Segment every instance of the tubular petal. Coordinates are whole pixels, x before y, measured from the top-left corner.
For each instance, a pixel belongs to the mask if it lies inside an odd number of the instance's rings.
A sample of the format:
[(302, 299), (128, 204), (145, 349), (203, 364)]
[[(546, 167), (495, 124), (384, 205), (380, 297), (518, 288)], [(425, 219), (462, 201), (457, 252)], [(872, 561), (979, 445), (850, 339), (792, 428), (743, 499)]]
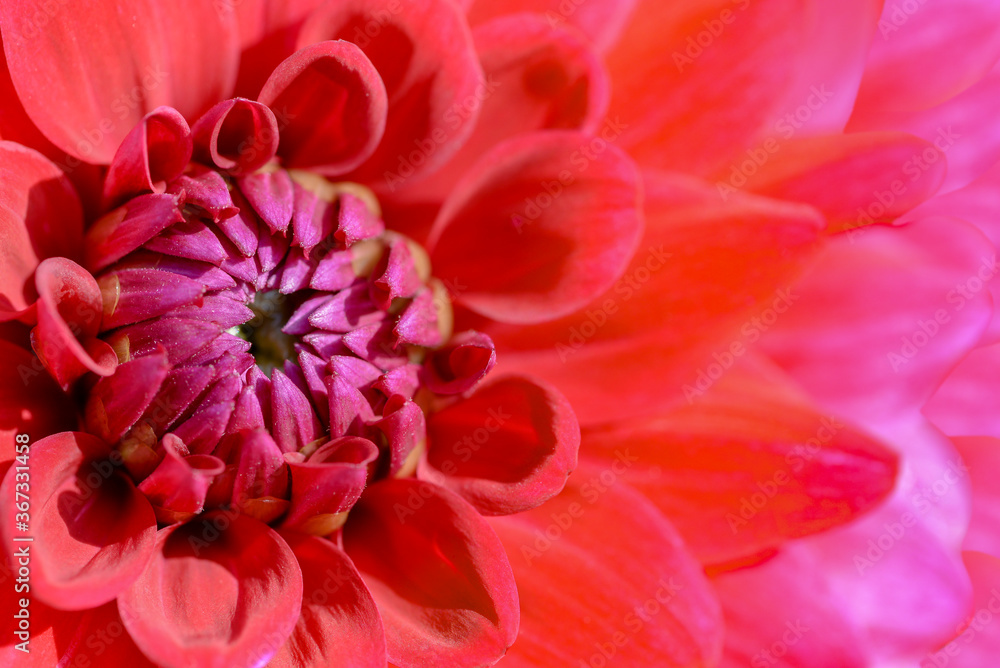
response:
[(522, 624), (518, 639), (503, 661), (514, 668), (572, 665), (588, 659), (593, 666), (613, 648), (615, 661), (623, 665), (704, 668), (716, 665), (722, 642), (722, 621), (718, 602), (698, 562), (690, 555), (675, 530), (651, 504), (617, 477), (616, 470), (581, 467), (561, 494), (542, 507), (529, 512), (490, 520), (510, 555), (522, 599)]
[(273, 158), (278, 148), (279, 136), (278, 123), (270, 109), (263, 104), (242, 98), (235, 98), (218, 103), (197, 121), (192, 129), (195, 157), (201, 161), (227, 171), (235, 176), (253, 173)]
[(619, 149), (603, 143), (605, 151), (593, 162), (585, 156), (595, 140), (579, 133), (556, 131), (526, 135), (504, 142), (479, 161), (444, 204), (431, 233), (429, 247), (436, 274), (450, 286), (455, 298), (476, 312), (499, 321), (517, 323), (543, 322), (573, 312), (610, 287), (626, 266), (642, 234), (640, 179), (632, 163)]
[[(59, 609), (78, 610), (92, 608), (112, 600), (138, 577), (153, 554), (156, 526), (151, 506), (109, 458), (111, 451), (107, 444), (88, 434), (64, 432), (38, 440), (31, 446), (31, 528), (39, 538), (32, 546), (31, 593), (40, 600)], [(16, 530), (15, 468), (10, 468), (0, 491), (5, 507), (0, 528), (10, 555), (14, 553)]]
[(341, 39), (355, 41), (374, 66), (385, 85), (389, 104), (384, 137), (372, 157), (352, 174), (352, 180), (367, 183), (377, 190), (386, 190), (390, 177), (409, 179), (432, 172), (450, 158), (471, 132), (478, 112), (483, 86), (483, 75), (477, 60), (469, 29), (459, 8), (447, 0), (328, 0), (307, 19), (299, 36), (299, 47), (325, 40)]
[(375, 68), (360, 48), (349, 42), (331, 41), (308, 46), (285, 60), (274, 72), (265, 84), (258, 98), (275, 112), (282, 135), (278, 153), (290, 167), (309, 167), (318, 172), (334, 175), (344, 174), (364, 162), (376, 149), (385, 131), (387, 100), (384, 86)]
[(39, 295), (38, 310), (38, 325), (32, 332), (32, 346), (41, 361), (65, 391), (88, 370), (100, 376), (110, 376), (118, 364), (115, 354), (105, 342), (96, 338), (101, 324), (103, 305), (100, 289), (92, 276), (76, 263), (64, 258), (50, 258), (43, 261), (36, 270), (35, 281)]
[(579, 428), (570, 405), (554, 388), (525, 377), (507, 377), (482, 386), (471, 395), (430, 416), (428, 423), (428, 449), (418, 468), (419, 477), (454, 491), (471, 503), (484, 515), (504, 515), (517, 513), (537, 507), (562, 490), (569, 475), (576, 467), (579, 442)]
[(506, 554), (491, 527), (459, 496), (429, 483), (408, 479), (390, 479), (369, 486), (358, 505), (353, 509), (343, 532), (344, 548), (362, 576), (382, 614), (389, 662), (403, 668), (431, 665), (489, 665), (500, 659), (516, 638), (518, 625), (517, 592)]
[(294, 629), (301, 609), (303, 577), (292, 551), (269, 526), (243, 515), (215, 511), (201, 515), (193, 521), (161, 530), (156, 537), (156, 551), (147, 569), (118, 599), (122, 619), (133, 640), (152, 661), (170, 668), (226, 668), (230, 666), (263, 665), (279, 650)]
[(32, 120), (57, 147), (86, 162), (108, 164), (127, 133), (148, 113), (163, 104), (174, 108), (187, 118), (196, 118), (231, 91), (235, 79), (238, 56), (237, 25), (230, 5), (205, 0), (183, 0), (165, 5), (154, 0), (140, 0), (123, 9), (115, 2), (103, 1), (88, 4), (64, 3), (40, 13), (32, 6), (5, 4), (0, 11), (8, 67), (19, 97)]
[(179, 176), (191, 159), (192, 153), (191, 130), (182, 115), (170, 107), (160, 107), (147, 114), (126, 136), (114, 155), (105, 178), (104, 199), (106, 208), (112, 208), (133, 197), (147, 192), (162, 193), (166, 190), (167, 184)]

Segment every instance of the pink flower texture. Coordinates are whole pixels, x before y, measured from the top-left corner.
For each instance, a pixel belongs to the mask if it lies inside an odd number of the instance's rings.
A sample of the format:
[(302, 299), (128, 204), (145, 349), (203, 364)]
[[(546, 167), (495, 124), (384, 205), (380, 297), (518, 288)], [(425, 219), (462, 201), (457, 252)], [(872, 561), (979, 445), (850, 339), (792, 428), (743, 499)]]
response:
[(0, 541), (0, 663), (34, 667), (483, 666), (802, 668), (993, 667), (1000, 656), (1000, 504), (992, 474), (1000, 462), (1000, 424), (989, 402), (1000, 381), (1000, 326), (993, 314), (1000, 203), (1000, 4), (983, 0), (290, 0), (55, 1), (0, 3)]

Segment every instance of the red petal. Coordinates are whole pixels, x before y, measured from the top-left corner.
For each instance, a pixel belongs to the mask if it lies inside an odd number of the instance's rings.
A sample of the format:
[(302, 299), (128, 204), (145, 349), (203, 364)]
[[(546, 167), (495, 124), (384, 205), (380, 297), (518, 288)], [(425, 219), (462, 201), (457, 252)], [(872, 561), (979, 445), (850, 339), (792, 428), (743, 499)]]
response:
[(849, 609), (838, 605), (838, 594), (808, 560), (800, 557), (799, 552), (783, 553), (763, 564), (723, 575), (713, 581), (723, 607), (726, 631), (724, 653), (720, 668), (740, 668), (777, 665), (783, 668), (864, 668), (873, 664), (860, 633), (853, 627)]
[(187, 449), (179, 438), (173, 435), (166, 435), (163, 440), (164, 456), (155, 470), (139, 484), (139, 489), (149, 500), (160, 524), (169, 524), (186, 520), (204, 508), (206, 496), (213, 479), (225, 470), (225, 463), (212, 455), (187, 455)]
[(569, 403), (553, 388), (524, 377), (507, 377), (479, 388), (472, 396), (461, 400), (430, 416), (428, 420), (428, 450), (418, 469), (419, 477), (443, 486), (459, 494), (485, 515), (503, 515), (521, 512), (538, 506), (562, 490), (569, 475), (576, 466), (579, 443), (579, 428)]
[(345, 550), (361, 573), (381, 613), (385, 629), (389, 662), (402, 666), (433, 665), (489, 665), (500, 659), (513, 642), (518, 628), (517, 592), (507, 557), (494, 532), (478, 513), (459, 497), (436, 486), (411, 479), (391, 479), (370, 486), (349, 517), (343, 536)]
[(613, 471), (581, 468), (570, 480), (565, 491), (542, 507), (527, 513), (490, 520), (509, 552), (521, 594), (522, 620), (519, 636), (503, 663), (515, 667), (588, 665), (661, 666), (715, 666), (722, 639), (722, 622), (718, 603), (699, 565), (687, 551), (675, 530), (642, 496), (623, 483)]
[(368, 465), (378, 458), (378, 448), (371, 442), (362, 438), (348, 436), (331, 441), (315, 452), (308, 461), (298, 462), (289, 457), (288, 466), (291, 483), (291, 504), (288, 515), (281, 525), (307, 533), (318, 533), (314, 528), (328, 516), (348, 511), (355, 503), (364, 489), (368, 473)]
[(91, 4), (63, 3), (38, 15), (37, 7), (4, 5), (0, 9), (5, 49), (12, 80), (31, 119), (54, 144), (71, 155), (91, 163), (109, 163), (122, 140), (143, 117), (158, 106), (171, 106), (188, 118), (197, 118), (217, 101), (229, 95), (235, 79), (238, 54), (237, 28), (231, 6), (205, 0), (183, 0), (165, 5), (154, 0), (139, 0), (125, 9), (110, 1)]
[(31, 483), (29, 533), (17, 527), (17, 503), (24, 500), (15, 498), (17, 466), (11, 467), (0, 491), (6, 509), (0, 527), (10, 555), (21, 545), (12, 541), (17, 536), (32, 535), (37, 539), (31, 545), (31, 591), (34, 596), (51, 606), (73, 610), (91, 608), (113, 599), (143, 571), (154, 550), (156, 521), (148, 502), (110, 459), (111, 451), (107, 445), (89, 434), (65, 432), (37, 440), (30, 448), (28, 462)]
[(325, 40), (349, 40), (362, 49), (384, 82), (389, 106), (384, 138), (373, 156), (351, 176), (351, 180), (368, 183), (377, 189), (386, 189), (390, 176), (409, 178), (417, 173), (426, 174), (447, 161), (471, 132), (480, 102), (483, 82), (468, 26), (460, 10), (450, 0), (430, 0), (400, 3), (396, 0), (339, 0), (323, 4), (307, 20), (299, 37), (299, 47)]
[(446, 345), (430, 352), (420, 375), (421, 382), (435, 394), (460, 394), (472, 389), (486, 376), (496, 363), (496, 353), (494, 344), (489, 336), (473, 331), (466, 331), (453, 336)]
[(39, 358), (56, 380), (65, 390), (88, 370), (102, 377), (112, 375), (117, 365), (117, 358), (110, 346), (96, 338), (100, 325), (103, 311), (103, 302), (100, 290), (94, 278), (80, 266), (66, 258), (50, 258), (42, 262), (36, 271), (35, 280), (39, 295), (38, 308), (38, 325), (32, 332), (32, 345)]
[(170, 369), (165, 350), (126, 362), (117, 367), (113, 375), (99, 380), (89, 392), (85, 410), (87, 430), (109, 443), (115, 443), (131, 427), (136, 423), (156, 396)]
[(827, 217), (829, 231), (840, 231), (877, 223), (889, 223), (931, 197), (944, 181), (946, 169), (944, 154), (931, 144), (915, 137), (901, 133), (876, 132), (826, 136), (769, 144), (747, 151), (745, 160), (734, 163), (728, 172), (720, 173), (720, 191), (726, 200), (733, 189), (744, 189), (777, 199), (801, 202), (814, 206)]
[(505, 142), (481, 159), (445, 203), (434, 225), (429, 244), (436, 275), (447, 277), (459, 301), (479, 313), (504, 322), (529, 323), (542, 322), (573, 312), (610, 287), (630, 260), (642, 231), (639, 176), (628, 157), (602, 139), (569, 132), (552, 132), (524, 136)]
[(241, 98), (236, 98), (219, 103), (197, 121), (192, 130), (197, 159), (227, 171), (236, 176), (253, 173), (269, 161), (277, 151), (279, 139), (279, 128), (273, 113), (264, 104)]
[(304, 585), (302, 611), (297, 625), (290, 638), (269, 664), (269, 668), (298, 668), (302, 666), (325, 666), (331, 668), (383, 668), (386, 664), (386, 650), (381, 618), (376, 604), (353, 564), (344, 552), (328, 540), (291, 533), (281, 533), (293, 551), (302, 570)]
[(150, 192), (161, 193), (166, 192), (167, 184), (179, 176), (191, 159), (192, 153), (191, 131), (185, 119), (174, 108), (160, 107), (147, 114), (128, 134), (118, 148), (110, 165), (106, 177), (104, 191), (105, 208), (112, 208), (138, 195)]
[(27, 433), (32, 439), (47, 435), (77, 428), (76, 408), (71, 398), (62, 391), (46, 372), (38, 360), (30, 351), (4, 340), (0, 340), (0, 475), (4, 474), (15, 455), (15, 434)]
[(588, 37), (597, 49), (603, 50), (614, 44), (628, 20), (637, 0), (606, 0), (582, 2), (568, 2), (561, 0), (466, 0), (469, 5), (468, 18), (471, 25), (475, 26), (499, 17), (522, 12), (531, 12), (541, 14), (549, 25), (561, 27), (572, 26)]
[[(989, 72), (1000, 57), (1000, 36), (993, 28), (1000, 20), (1000, 7), (989, 0), (954, 0), (945, 2), (925, 0), (917, 5), (886, 3), (878, 25), (880, 35), (873, 41), (856, 103), (857, 113), (868, 114), (884, 111), (901, 111), (925, 109), (951, 98), (978, 81)], [(940, 58), (943, 48), (954, 54), (946, 60)], [(958, 44), (962, 45), (959, 50), (952, 47)]]
[(733, 369), (707, 392), (699, 389), (693, 403), (648, 417), (583, 429), (582, 453), (620, 471), (622, 478), (644, 493), (677, 527), (703, 564), (720, 564), (755, 555), (786, 541), (843, 524), (874, 506), (893, 490), (897, 469), (896, 456), (890, 450), (834, 418), (824, 416), (797, 397), (789, 395), (787, 387), (758, 379), (754, 371)]
[(643, 166), (702, 173), (720, 165), (755, 136), (782, 103), (794, 73), (810, 3), (799, 0), (757, 0), (720, 8), (718, 0), (694, 0), (682, 3), (643, 0), (633, 15), (632, 21), (607, 59), (614, 86), (609, 118), (614, 118), (621, 144)]
[(289, 167), (308, 167), (325, 174), (339, 175), (354, 169), (372, 155), (385, 131), (387, 102), (385, 88), (372, 64), (361, 50), (351, 43), (341, 41), (315, 44), (299, 51), (281, 63), (265, 84), (258, 99), (274, 110), (281, 133), (279, 153)]
[(796, 295), (788, 290), (793, 279), (814, 259), (822, 218), (813, 208), (744, 196), (723, 204), (709, 185), (661, 173), (645, 175), (647, 231), (627, 271), (613, 286), (576, 314), (536, 327), (486, 327), (504, 354), (499, 357), (501, 369), (539, 376), (564, 391), (583, 423), (595, 423), (647, 413), (685, 395), (685, 385), (692, 385), (717, 356), (741, 355), (760, 338), (761, 330), (752, 323), (754, 317), (773, 309), (784, 311), (794, 307)]
[(217, 511), (199, 516), (195, 521), (161, 530), (156, 537), (156, 552), (146, 571), (119, 597), (119, 608), (131, 638), (152, 661), (170, 668), (206, 668), (210, 666), (264, 665), (276, 653), (295, 628), (302, 602), (303, 578), (293, 552), (271, 528), (247, 516)]
[(433, 201), (440, 204), (478, 158), (502, 141), (524, 133), (547, 129), (572, 129), (594, 134), (606, 111), (610, 95), (610, 81), (599, 58), (580, 35), (572, 31), (554, 27), (540, 15), (520, 14), (515, 16), (494, 20), (478, 28), (473, 34), (486, 82), (479, 116), (472, 134), (455, 156), (431, 178), (419, 181), (411, 187), (406, 175), (398, 173), (387, 180), (388, 190), (406, 201)]
[(5, 312), (23, 310), (33, 302), (37, 295), (30, 279), (38, 263), (45, 258), (62, 256), (79, 259), (81, 255), (83, 219), (80, 203), (71, 183), (59, 169), (41, 154), (12, 142), (2, 141), (0, 145), (0, 320), (6, 319)]

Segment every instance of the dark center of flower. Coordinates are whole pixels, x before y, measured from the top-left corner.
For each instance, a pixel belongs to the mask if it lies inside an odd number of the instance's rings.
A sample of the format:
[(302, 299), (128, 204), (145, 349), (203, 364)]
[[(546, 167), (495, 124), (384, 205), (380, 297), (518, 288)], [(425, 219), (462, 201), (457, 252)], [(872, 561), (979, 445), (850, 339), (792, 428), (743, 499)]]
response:
[(294, 358), (296, 338), (282, 331), (299, 305), (299, 301), (285, 296), (275, 290), (259, 293), (249, 305), (255, 316), (250, 320), (228, 331), (251, 343), (249, 353), (255, 358), (258, 367), (269, 377), (273, 368), (282, 366), (286, 360)]

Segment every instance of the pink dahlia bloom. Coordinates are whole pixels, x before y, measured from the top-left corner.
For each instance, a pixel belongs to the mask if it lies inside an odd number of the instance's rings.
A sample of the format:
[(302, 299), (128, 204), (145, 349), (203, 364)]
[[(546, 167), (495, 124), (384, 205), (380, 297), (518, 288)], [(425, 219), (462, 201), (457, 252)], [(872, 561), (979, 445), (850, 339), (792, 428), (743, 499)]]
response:
[[(340, 0), (18, 3), (0, 0), (0, 240), (0, 394), (4, 658), (15, 665), (390, 666), (865, 666), (936, 660), (995, 578), (988, 484), (973, 478), (973, 520), (961, 558), (970, 484), (964, 462), (990, 458), (990, 421), (969, 411), (968, 388), (989, 382), (989, 345), (996, 341), (990, 290), (960, 291), (993, 253), (989, 168), (1000, 155), (986, 110), (1000, 45), (987, 27), (997, 16), (989, 3), (814, 3), (797, 0), (646, 2)], [(960, 38), (968, 54), (946, 71), (935, 60)]]

